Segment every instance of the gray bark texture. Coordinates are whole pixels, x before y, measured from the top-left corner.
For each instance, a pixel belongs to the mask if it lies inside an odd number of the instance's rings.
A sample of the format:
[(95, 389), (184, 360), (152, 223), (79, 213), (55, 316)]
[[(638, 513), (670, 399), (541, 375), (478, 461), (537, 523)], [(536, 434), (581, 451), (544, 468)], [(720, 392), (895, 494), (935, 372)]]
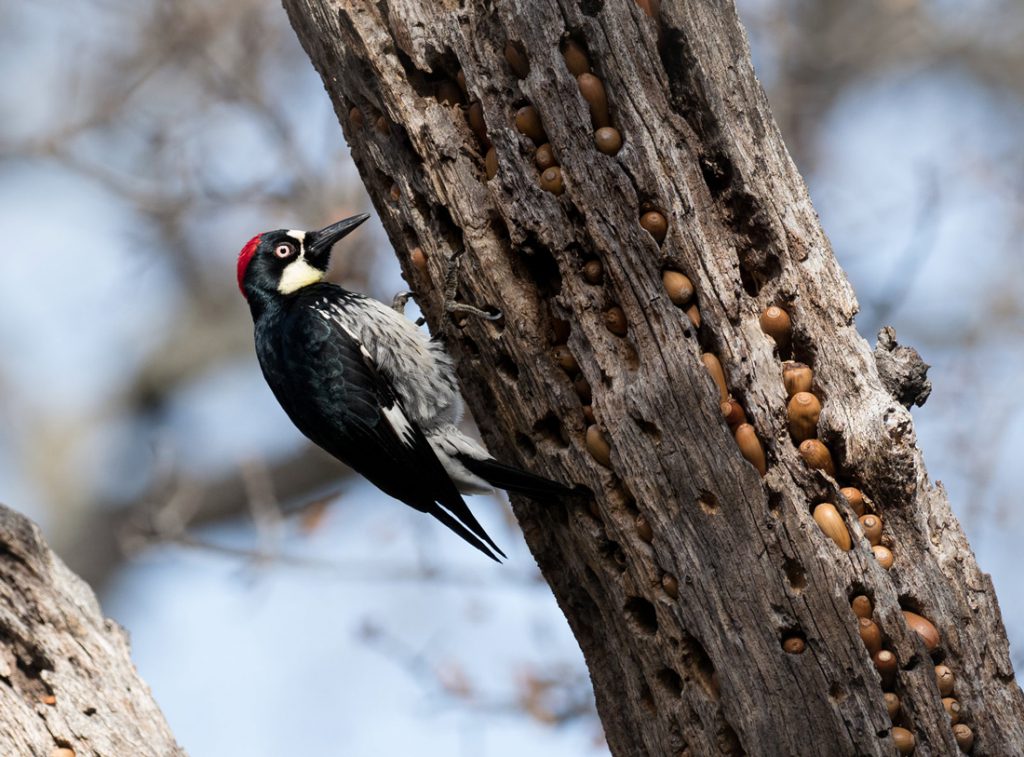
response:
[[(918, 755), (1024, 755), (1024, 708), (992, 584), (979, 568), (941, 487), (929, 482), (906, 405), (927, 397), (926, 365), (886, 331), (877, 356), (854, 328), (857, 301), (830, 248), (753, 71), (744, 32), (731, 2), (599, 0), (506, 0), (482, 3), (447, 0), (283, 0), (295, 30), (325, 82), (358, 168), (434, 334), (447, 343), (483, 437), (496, 456), (552, 478), (585, 485), (593, 496), (549, 506), (512, 498), (527, 541), (585, 653), (610, 749), (616, 755), (883, 755), (911, 735)], [(836, 474), (807, 466), (790, 434), (781, 361), (787, 357), (811, 365), (822, 410), (815, 434), (831, 452)], [(613, 155), (596, 150), (592, 112), (560, 50), (570, 38), (584, 51), (603, 86), (623, 146)], [(732, 397), (742, 405), (765, 450), (768, 471), (763, 477), (741, 456), (702, 358), (709, 351), (721, 360)], [(842, 487), (859, 487), (895, 558), (890, 570), (881, 566)], [(860, 594), (870, 598), (882, 648), (896, 657), (892, 673), (865, 648), (850, 601)], [(664, 270), (682, 271), (693, 282), (699, 325), (670, 300), (662, 283)], [(853, 547), (845, 552), (818, 527), (811, 511), (823, 502), (834, 503)], [(542, 189), (534, 152), (549, 141), (561, 170), (563, 193)], [(761, 313), (778, 305), (792, 316), (792, 340), (779, 346), (760, 327)], [(941, 663), (952, 671), (961, 727), (959, 748), (934, 670)], [(927, 617), (940, 636), (931, 650), (908, 625), (903, 610)], [(514, 122), (518, 109), (534, 106), (547, 136), (528, 137)], [(459, 302), (504, 315), (494, 322), (444, 309), (446, 291)], [(638, 222), (652, 208), (668, 219), (661, 243)], [(515, 73), (504, 53), (510, 40), (529, 64)], [(890, 718), (884, 692), (900, 697), (900, 710)], [(446, 287), (452, 258), (459, 262), (455, 287)], [(604, 466), (598, 433), (611, 445)]]
[(132, 664), (126, 633), (112, 621), (103, 617), (93, 592), (48, 549), (35, 525), (22, 516), (0, 505), (0, 755), (7, 757), (106, 757), (137, 756), (170, 757), (185, 754), (176, 743), (159, 709)]

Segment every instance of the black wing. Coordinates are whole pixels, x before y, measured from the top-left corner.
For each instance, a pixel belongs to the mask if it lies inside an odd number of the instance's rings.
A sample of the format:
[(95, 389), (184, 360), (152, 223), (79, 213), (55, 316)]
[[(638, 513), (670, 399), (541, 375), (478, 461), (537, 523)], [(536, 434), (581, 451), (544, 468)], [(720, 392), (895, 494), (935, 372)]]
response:
[(418, 426), (409, 419), (386, 377), (378, 371), (367, 351), (343, 325), (322, 310), (299, 305), (285, 315), (282, 322), (275, 369), (263, 368), (278, 400), (299, 429), (313, 441), (392, 496), (421, 511), (432, 515), (461, 537), (496, 561), (494, 553), (506, 557), (472, 514)]

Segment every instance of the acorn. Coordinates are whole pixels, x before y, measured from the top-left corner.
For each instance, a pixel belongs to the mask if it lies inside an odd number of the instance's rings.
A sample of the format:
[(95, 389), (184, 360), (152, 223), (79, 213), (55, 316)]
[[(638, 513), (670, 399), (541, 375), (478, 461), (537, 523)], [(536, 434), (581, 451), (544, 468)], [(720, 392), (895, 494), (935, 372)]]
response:
[(816, 436), (818, 422), (821, 410), (821, 405), (817, 397), (809, 392), (803, 391), (793, 395), (788, 404), (787, 408), (790, 432), (795, 441), (800, 442)]
[(760, 317), (760, 324), (763, 331), (774, 339), (779, 348), (783, 349), (789, 344), (792, 326), (790, 318), (786, 311), (777, 306), (769, 306)]
[(886, 692), (883, 696), (890, 720), (895, 720), (899, 713), (901, 705), (899, 697), (895, 694), (891, 692)]
[(456, 82), (460, 89), (464, 93), (468, 93), (468, 91), (464, 71), (461, 69), (459, 69), (456, 75)]
[(349, 121), (353, 129), (360, 129), (364, 126), (365, 120), (362, 112), (358, 107), (354, 106), (349, 110)]
[(586, 405), (590, 405), (592, 401), (592, 393), (591, 386), (583, 376), (582, 374), (577, 374), (573, 380), (574, 389), (580, 399), (582, 404)]
[(851, 601), (851, 607), (855, 615), (859, 618), (871, 618), (873, 611), (873, 607), (870, 598), (865, 595), (856, 595)]
[(552, 354), (556, 362), (562, 370), (571, 375), (575, 374), (579, 369), (577, 362), (569, 349), (563, 345), (554, 347)]
[(664, 240), (667, 233), (667, 221), (664, 215), (657, 211), (650, 211), (642, 215), (640, 219), (640, 226), (650, 233), (659, 244)]
[(743, 457), (754, 466), (763, 477), (767, 471), (765, 455), (763, 448), (752, 425), (748, 423), (743, 423), (736, 428), (734, 435)]
[(874, 555), (881, 567), (887, 570), (891, 568), (894, 563), (894, 555), (888, 548), (881, 545), (877, 545), (872, 547)]
[(694, 289), (691, 280), (684, 274), (680, 272), (672, 270), (665, 270), (662, 275), (663, 285), (672, 303), (678, 306), (684, 306), (688, 304), (692, 298), (694, 293)]
[(720, 393), (720, 402), (726, 402), (729, 398), (729, 393), (723, 368), (717, 356), (711, 353), (703, 353), (702, 360), (708, 372), (711, 376), (718, 388)]
[(839, 491), (847, 501), (858, 516), (864, 515), (864, 499), (860, 490), (854, 487), (844, 487)]
[(558, 164), (553, 153), (553, 149), (550, 143), (543, 143), (537, 150), (534, 157), (535, 164), (541, 172)]
[(823, 532), (837, 544), (843, 550), (848, 552), (851, 548), (851, 539), (845, 523), (833, 504), (829, 503), (821, 503), (814, 508), (813, 517)]
[(692, 304), (686, 311), (688, 317), (695, 328), (700, 328), (702, 320), (699, 309), (696, 304)]
[(597, 285), (601, 283), (603, 279), (603, 265), (600, 260), (592, 259), (583, 264), (582, 271), (583, 277), (586, 282), (592, 285)]
[(610, 120), (607, 99), (603, 84), (598, 77), (590, 73), (583, 73), (577, 76), (577, 82), (580, 92), (589, 105), (593, 124), (597, 128), (610, 126)]
[(810, 392), (812, 387), (813, 379), (813, 371), (805, 364), (793, 361), (787, 361), (783, 363), (783, 379), (785, 387), (787, 391), (787, 395), (791, 397), (799, 392)]
[(951, 669), (945, 665), (936, 665), (935, 670), (936, 682), (941, 696), (946, 697), (953, 695), (955, 677)]
[(400, 189), (396, 183), (392, 183), (389, 193), (390, 197), (393, 202), (399, 202), (401, 195)]
[(959, 722), (961, 714), (961, 705), (957, 700), (951, 697), (943, 697), (942, 703), (953, 725)]
[(495, 147), (491, 146), (488, 150), (485, 157), (485, 173), (488, 180), (493, 178), (496, 174), (498, 170), (498, 164)]
[(880, 650), (872, 655), (872, 659), (882, 678), (883, 684), (887, 686), (891, 684), (895, 677), (898, 666), (897, 657), (890, 650)]
[(782, 645), (784, 651), (790, 654), (800, 654), (804, 652), (806, 648), (806, 643), (804, 639), (798, 636), (789, 636), (783, 640)]
[(554, 166), (542, 171), (540, 178), (540, 184), (541, 188), (556, 195), (561, 195), (564, 191), (564, 187), (561, 170), (559, 166)]
[(482, 146), (490, 146), (490, 140), (486, 130), (486, 126), (483, 115), (482, 106), (479, 101), (475, 101), (469, 105), (466, 115), (468, 124)]
[(729, 428), (733, 430), (740, 425), (747, 422), (746, 416), (741, 405), (734, 398), (730, 398), (724, 402), (720, 403), (721, 410)]
[(523, 79), (529, 74), (529, 63), (521, 45), (510, 40), (507, 40), (504, 50), (504, 56), (513, 72), (518, 78)]
[(584, 418), (588, 424), (592, 425), (596, 423), (596, 419), (593, 410), (592, 406), (588, 405), (584, 405), (582, 408)]
[(462, 90), (456, 82), (449, 80), (443, 80), (437, 84), (436, 91), (436, 98), (443, 103), (450, 106), (460, 104), (462, 100)]
[(655, 19), (657, 19), (660, 6), (659, 0), (636, 0), (637, 5), (641, 8), (648, 17)]
[(612, 156), (616, 154), (621, 149), (622, 143), (622, 139), (620, 133), (613, 127), (608, 126), (597, 129), (594, 135), (595, 143), (598, 150), (604, 154)]
[(625, 336), (627, 332), (627, 324), (626, 317), (621, 308), (617, 306), (613, 306), (604, 312), (604, 319), (607, 329), (617, 336)]
[(834, 477), (835, 473), (834, 463), (826, 446), (820, 441), (816, 439), (808, 439), (799, 444), (799, 451), (805, 462), (811, 469), (821, 470)]
[(426, 270), (427, 266), (427, 258), (421, 247), (416, 246), (410, 252), (410, 259), (413, 266), (422, 272)]
[(872, 546), (879, 545), (881, 541), (882, 529), (882, 524), (879, 517), (871, 514), (860, 516), (859, 521), (866, 537)]
[(530, 104), (519, 109), (515, 115), (514, 122), (517, 130), (532, 140), (535, 144), (540, 145), (548, 141), (541, 122), (539, 114), (535, 107)]
[(908, 627), (914, 631), (921, 639), (929, 652), (934, 651), (940, 644), (940, 634), (934, 625), (928, 620), (920, 615), (910, 611), (904, 610), (903, 614)]
[(40, 703), (50, 706), (55, 706), (57, 701), (56, 696), (52, 694), (47, 694), (40, 697)]
[(675, 576), (666, 573), (661, 576), (661, 583), (662, 587), (669, 596), (674, 599), (678, 599), (678, 581)]
[(591, 425), (587, 428), (585, 437), (586, 445), (588, 450), (596, 461), (603, 466), (609, 468), (611, 467), (610, 454), (610, 446), (600, 429), (595, 425)]
[(572, 39), (567, 39), (562, 43), (561, 51), (569, 71), (575, 76), (590, 72), (590, 65), (588, 57), (586, 53), (582, 47)]
[(891, 736), (896, 747), (900, 754), (910, 754), (914, 752), (916, 744), (916, 740), (914, 734), (910, 731), (902, 727), (894, 726), (891, 730)]
[(643, 515), (637, 515), (635, 521), (635, 525), (638, 536), (645, 542), (650, 544), (653, 540), (653, 531), (649, 523)]
[(861, 638), (865, 646), (872, 656), (881, 649), (882, 641), (881, 631), (877, 625), (871, 620), (867, 618), (858, 618), (858, 630)]
[(53, 749), (50, 754), (50, 757), (75, 757), (75, 753), (73, 749), (68, 748), (64, 747), (59, 747)]
[(955, 724), (952, 729), (954, 737), (959, 747), (963, 752), (968, 753), (971, 751), (974, 741), (974, 735), (970, 728), (963, 724)]

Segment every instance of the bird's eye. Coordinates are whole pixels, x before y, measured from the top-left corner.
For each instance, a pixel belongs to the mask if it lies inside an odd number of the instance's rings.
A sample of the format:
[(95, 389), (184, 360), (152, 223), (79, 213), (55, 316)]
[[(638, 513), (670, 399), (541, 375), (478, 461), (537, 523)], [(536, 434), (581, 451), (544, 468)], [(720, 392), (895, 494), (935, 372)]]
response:
[(281, 243), (275, 247), (274, 254), (279, 258), (286, 258), (290, 256), (294, 253), (294, 247), (289, 243)]

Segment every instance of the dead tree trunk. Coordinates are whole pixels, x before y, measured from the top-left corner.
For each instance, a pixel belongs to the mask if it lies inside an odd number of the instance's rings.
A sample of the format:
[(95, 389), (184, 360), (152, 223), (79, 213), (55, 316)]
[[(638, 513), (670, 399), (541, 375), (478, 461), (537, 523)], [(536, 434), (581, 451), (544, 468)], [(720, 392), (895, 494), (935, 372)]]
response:
[(36, 527), (22, 516), (0, 505), (0, 755), (41, 757), (68, 757), (136, 755), (158, 757), (184, 755), (131, 661), (125, 632), (110, 620), (104, 619), (92, 591), (49, 550)]
[[(743, 30), (730, 2), (593, 0), (511, 0), (471, 4), (434, 0), (284, 0), (294, 27), (325, 82), (361, 173), (434, 333), (444, 337), (455, 357), (469, 403), (493, 452), (555, 479), (582, 483), (593, 491), (592, 503), (547, 507), (513, 501), (525, 536), (586, 654), (609, 744), (616, 755), (745, 754), (784, 755), (892, 754), (897, 742), (921, 755), (956, 755), (958, 746), (942, 697), (958, 700), (961, 748), (976, 755), (1024, 754), (1024, 710), (991, 582), (979, 569), (941, 488), (929, 483), (904, 400), (926, 396), (922, 363), (890, 338), (874, 354), (852, 325), (858, 305), (818, 223), (803, 182), (790, 160), (753, 71)], [(795, 430), (823, 442), (835, 465), (808, 466), (790, 432), (781, 360), (791, 358), (811, 366), (820, 413)], [(722, 413), (719, 392), (702, 363), (703, 352), (716, 355), (767, 456), (765, 476), (744, 459)], [(881, 542), (895, 557), (890, 570), (875, 555), (857, 515), (859, 503), (841, 487), (859, 487), (882, 526)], [(456, 301), (504, 314), (498, 322), (443, 311), (445, 276), (452, 258), (459, 260)], [(772, 341), (759, 323), (769, 306), (782, 306), (792, 319), (791, 336)], [(839, 541), (853, 537), (848, 552), (827, 537), (811, 513), (821, 503), (835, 503), (818, 514)], [(696, 293), (688, 302), (682, 278), (668, 276), (676, 306), (662, 284), (665, 270), (685, 273)], [(862, 628), (850, 601), (862, 594), (874, 605)], [(611, 116), (604, 116), (595, 80), (575, 77), (588, 69), (602, 82)], [(915, 635), (901, 609), (926, 617)], [(937, 683), (937, 664), (949, 667), (956, 681)], [(621, 148), (611, 132), (594, 133), (606, 121), (621, 135)]]

